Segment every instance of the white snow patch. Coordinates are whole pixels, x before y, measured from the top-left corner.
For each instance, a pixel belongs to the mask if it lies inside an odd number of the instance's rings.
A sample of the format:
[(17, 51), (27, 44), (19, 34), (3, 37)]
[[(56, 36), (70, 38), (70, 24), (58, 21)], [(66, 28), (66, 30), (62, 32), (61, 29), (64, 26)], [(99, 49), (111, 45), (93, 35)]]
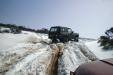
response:
[(85, 43), (90, 50), (100, 59), (113, 58), (113, 49), (109, 50), (106, 50), (102, 49), (102, 48), (99, 43), (96, 42), (98, 41), (94, 41), (90, 42), (87, 42)]

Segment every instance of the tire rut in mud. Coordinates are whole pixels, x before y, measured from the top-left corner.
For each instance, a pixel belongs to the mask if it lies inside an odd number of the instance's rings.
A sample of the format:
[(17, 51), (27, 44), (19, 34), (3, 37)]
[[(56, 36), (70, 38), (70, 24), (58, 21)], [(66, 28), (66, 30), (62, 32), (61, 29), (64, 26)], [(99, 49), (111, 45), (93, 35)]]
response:
[(51, 59), (47, 69), (47, 73), (46, 71), (47, 75), (59, 75), (57, 74), (58, 72), (58, 60), (61, 55), (62, 55), (63, 47), (64, 47), (63, 44), (57, 44), (57, 48), (53, 48), (50, 46), (51, 47), (53, 51), (52, 50), (52, 55), (50, 59)]

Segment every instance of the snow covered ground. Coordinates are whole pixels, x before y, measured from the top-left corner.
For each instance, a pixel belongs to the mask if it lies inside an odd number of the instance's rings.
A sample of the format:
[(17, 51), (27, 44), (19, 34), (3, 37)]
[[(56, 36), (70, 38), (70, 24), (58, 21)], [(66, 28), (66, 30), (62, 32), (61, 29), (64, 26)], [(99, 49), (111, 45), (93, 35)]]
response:
[[(84, 43), (81, 39), (80, 42), (73, 42), (71, 41), (64, 44), (63, 43), (51, 44), (50, 45), (51, 40), (47, 38), (49, 37), (48, 36), (44, 34), (38, 34), (31, 32), (24, 31), (20, 34), (4, 33), (0, 33), (0, 75), (55, 75), (51, 73), (55, 68), (58, 69), (58, 75), (69, 75), (70, 71), (75, 71), (76, 68), (80, 65), (84, 63), (89, 62), (100, 59), (108, 58), (113, 56), (113, 50), (107, 50), (109, 51), (102, 50), (98, 43), (95, 41), (88, 41), (88, 43), (86, 39)], [(58, 59), (58, 67), (56, 67), (53, 66), (57, 63), (55, 63), (57, 59)], [(60, 58), (58, 55), (60, 54)], [(63, 51), (63, 55), (62, 53)], [(59, 57), (59, 60), (58, 58)]]
[(94, 41), (90, 42), (87, 42), (85, 43), (90, 50), (100, 59), (113, 58), (113, 49), (106, 50), (102, 49), (103, 48), (99, 45), (100, 44), (96, 42), (98, 41)]

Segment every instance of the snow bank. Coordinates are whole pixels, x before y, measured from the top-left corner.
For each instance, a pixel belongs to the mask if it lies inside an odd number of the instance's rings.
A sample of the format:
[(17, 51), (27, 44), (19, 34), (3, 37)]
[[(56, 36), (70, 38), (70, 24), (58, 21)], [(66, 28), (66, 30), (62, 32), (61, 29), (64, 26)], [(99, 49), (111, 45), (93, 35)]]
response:
[[(0, 75), (2, 74), (3, 75), (3, 74), (10, 75), (26, 75), (31, 74), (35, 75), (38, 74), (45, 75), (47, 74), (43, 71), (46, 71), (46, 67), (45, 67), (49, 61), (49, 59), (52, 55), (51, 56), (52, 50), (49, 46), (48, 44), (42, 42), (48, 42), (49, 44), (48, 37), (44, 37), (45, 35), (38, 34), (30, 32), (24, 31), (20, 34), (3, 33), (0, 33), (0, 43), (1, 41), (0, 46)], [(43, 74), (44, 73), (46, 74)]]
[(20, 44), (21, 43), (39, 43), (43, 41), (44, 42), (48, 43), (51, 41), (47, 38), (49, 37), (43, 37), (43, 38), (41, 37), (45, 35), (38, 34), (31, 32), (23, 31), (22, 34), (18, 34), (4, 33), (0, 33), (0, 43), (1, 41), (0, 46), (0, 50), (4, 50), (3, 51), (13, 47), (16, 45)]
[(113, 58), (113, 49), (109, 50), (107, 50), (101, 49), (103, 48), (99, 45), (100, 44), (96, 42), (98, 41), (93, 41), (91, 42), (87, 42), (85, 43), (90, 50), (100, 59)]
[(91, 52), (89, 50), (83, 43), (84, 42), (78, 42), (80, 43), (74, 42), (70, 42), (66, 44), (65, 45), (63, 51), (63, 55), (60, 57), (58, 63), (59, 61), (58, 66), (58, 75), (70, 75), (70, 71), (75, 71), (76, 68), (80, 65), (84, 63), (89, 62), (95, 59), (96, 60), (97, 59), (95, 55)]

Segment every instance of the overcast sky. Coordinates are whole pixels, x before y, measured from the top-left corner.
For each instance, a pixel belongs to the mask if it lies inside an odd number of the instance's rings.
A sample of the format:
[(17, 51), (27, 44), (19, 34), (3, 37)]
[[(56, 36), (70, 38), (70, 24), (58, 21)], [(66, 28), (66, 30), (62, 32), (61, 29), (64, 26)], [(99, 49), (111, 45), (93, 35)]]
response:
[(97, 38), (104, 33), (105, 30), (111, 28), (109, 27), (113, 27), (113, 0), (0, 0), (0, 22), (3, 23), (7, 23), (21, 25), (28, 27), (37, 29), (42, 28), (49, 28), (52, 26), (57, 26), (61, 25), (62, 26), (66, 26), (72, 28), (74, 31), (79, 33), (81, 37), (86, 37)]

